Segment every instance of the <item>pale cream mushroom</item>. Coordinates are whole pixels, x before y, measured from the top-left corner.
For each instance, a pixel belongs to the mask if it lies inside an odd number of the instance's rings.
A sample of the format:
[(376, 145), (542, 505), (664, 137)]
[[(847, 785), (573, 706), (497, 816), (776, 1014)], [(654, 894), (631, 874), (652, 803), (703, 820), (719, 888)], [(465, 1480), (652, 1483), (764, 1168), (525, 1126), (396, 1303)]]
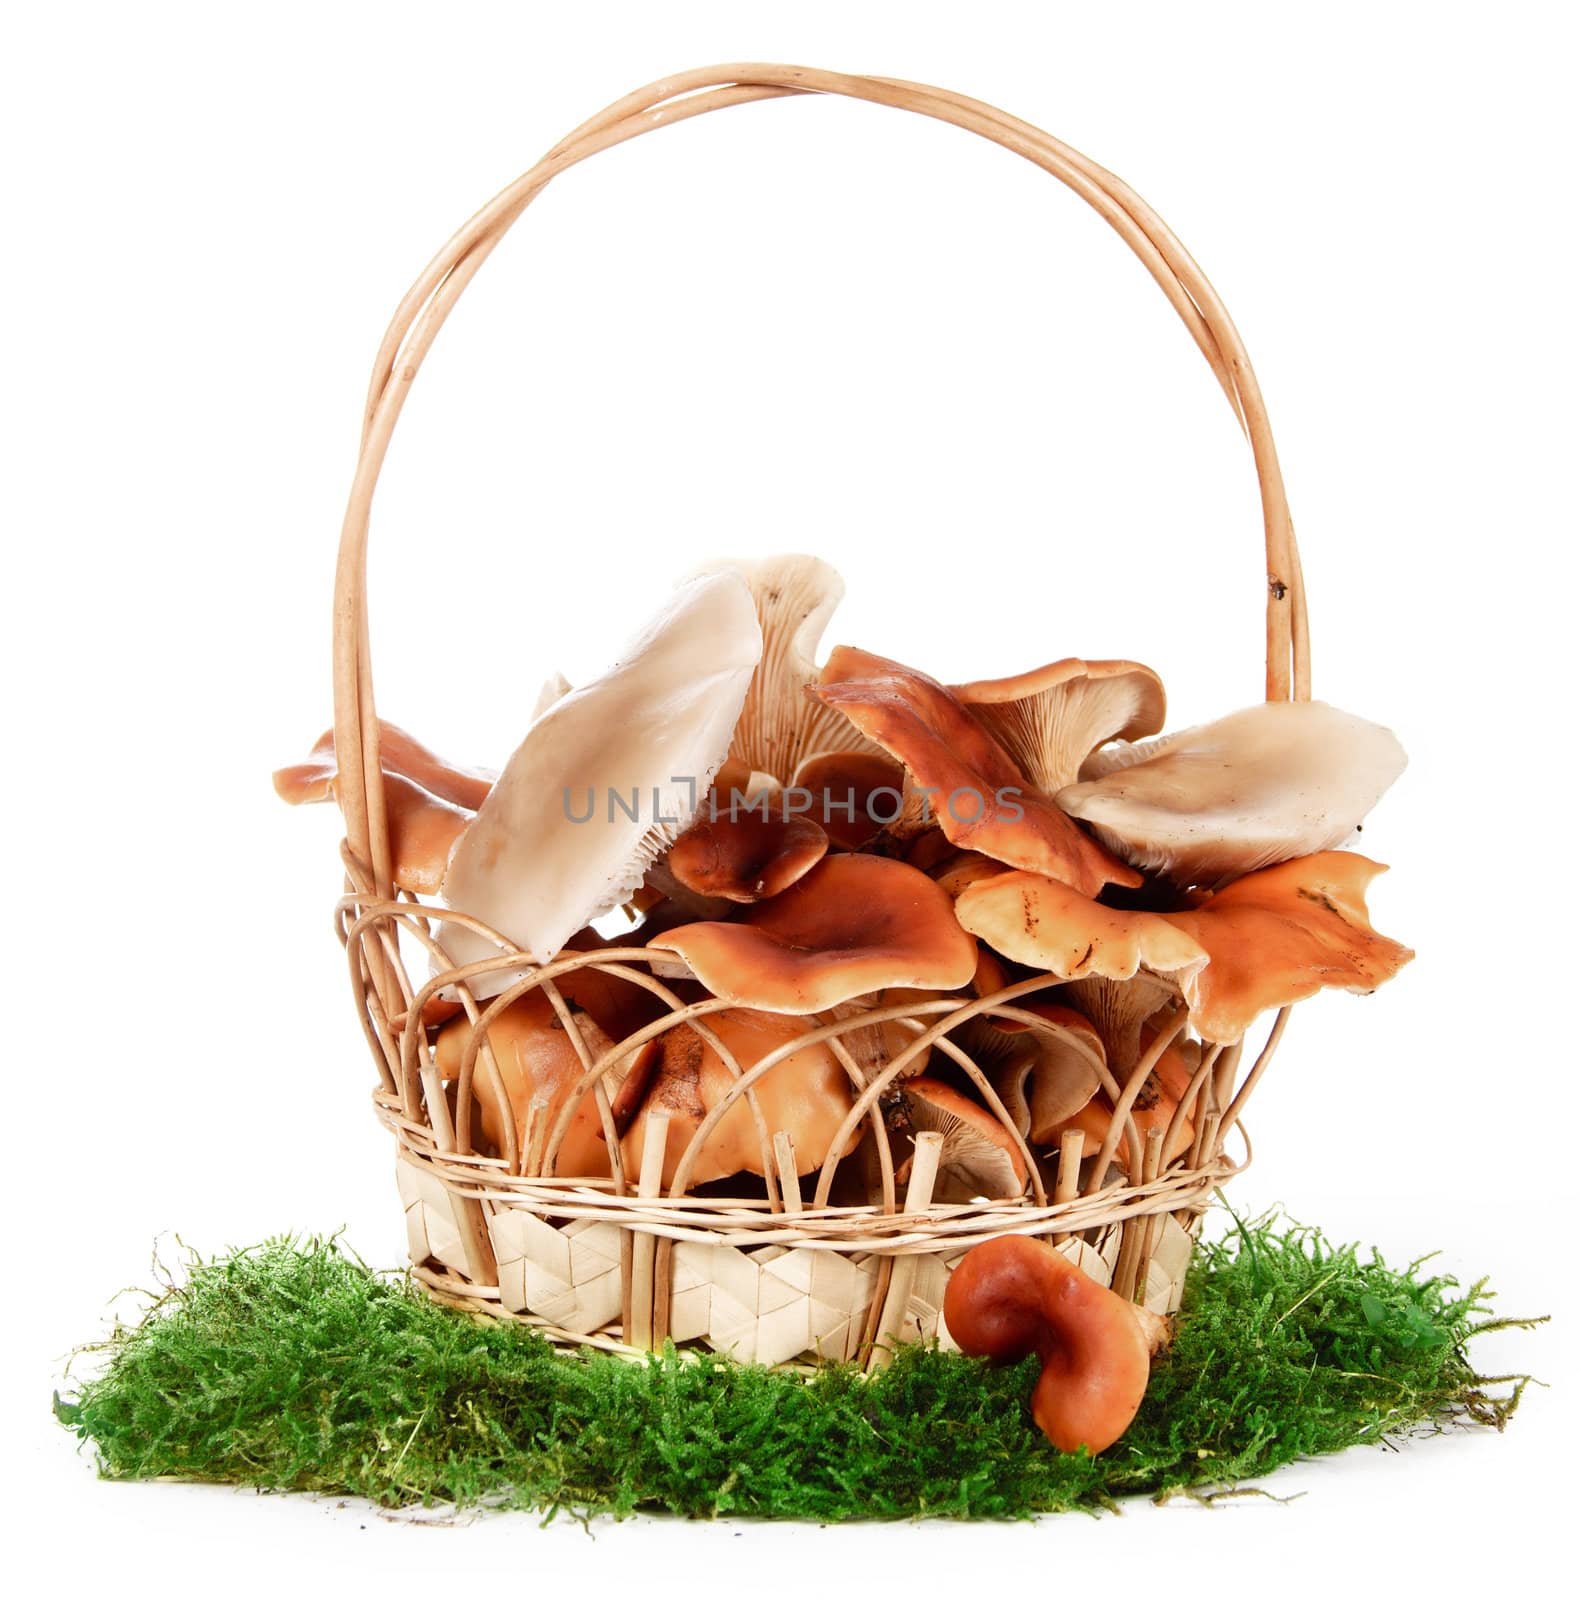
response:
[(748, 583), (757, 611), (763, 642), (761, 661), (753, 675), (728, 753), (751, 768), (788, 782), (809, 755), (873, 749), (848, 719), (809, 696), (807, 689), (820, 675), (816, 656), (824, 629), (846, 591), (842, 578), (830, 564), (807, 554), (781, 554), (757, 560), (733, 560), (716, 563), (709, 571), (735, 571)]
[(1087, 780), (1060, 789), (1055, 798), (1065, 812), (1086, 822), (1104, 843), (1133, 865), (1183, 884), (1211, 885), (1286, 861), (1330, 849), (1350, 839), (1374, 804), (1402, 772), (1407, 759), (1396, 737), (1387, 729), (1319, 702), (1270, 702), (1148, 744), (1115, 745), (1096, 753), (1087, 764)]
[[(559, 699), (535, 721), (452, 854), (443, 887), (445, 901), (511, 939), (534, 963), (551, 960), (573, 933), (631, 897), (653, 860), (685, 829), (723, 760), (762, 647), (752, 595), (740, 575), (726, 572), (686, 583), (607, 674)], [(490, 940), (448, 922), (439, 935), (447, 955), (459, 965), (500, 954)]]
[(1022, 675), (955, 686), (952, 692), (999, 742), (1034, 786), (1050, 795), (1075, 782), (1092, 752), (1113, 739), (1136, 740), (1157, 733), (1163, 726), (1166, 702), (1162, 682), (1151, 669), (1132, 661), (1067, 658)]
[(1179, 997), (1177, 987), (1143, 967), (1127, 980), (1118, 980), (1097, 974), (1088, 975), (1063, 986), (1059, 993), (1091, 1021), (1103, 1043), (1107, 1060), (1122, 1085), (1142, 1055), (1142, 1035), (1145, 1024)]
[[(1097, 1031), (1087, 1018), (1059, 1004), (1023, 999), (1016, 1004), (1042, 1019), (1037, 1026), (1015, 1024), (1025, 1031), (1005, 1035), (1012, 1041), (1010, 1058), (992, 1071), (993, 1085), (1020, 1132), (1036, 1145), (1056, 1144), (1059, 1126), (1082, 1110), (1101, 1088), (1105, 1051)], [(1002, 1032), (1012, 1024), (999, 1020), (994, 1031)]]

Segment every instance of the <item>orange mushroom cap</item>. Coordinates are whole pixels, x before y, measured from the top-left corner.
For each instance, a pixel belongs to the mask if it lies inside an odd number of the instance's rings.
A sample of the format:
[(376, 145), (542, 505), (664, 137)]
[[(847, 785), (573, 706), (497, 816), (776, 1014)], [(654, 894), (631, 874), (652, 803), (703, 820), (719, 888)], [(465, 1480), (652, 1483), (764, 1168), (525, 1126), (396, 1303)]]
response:
[[(401, 774), (437, 798), (464, 810), (476, 811), (495, 782), (495, 775), (481, 770), (457, 766), (432, 751), (396, 724), (379, 720), (379, 755), (381, 772)], [(314, 803), (334, 798), (334, 782), (339, 773), (332, 727), (314, 743), (307, 761), (276, 771), (273, 779), (276, 792), (290, 804)]]
[(784, 808), (768, 798), (761, 808), (725, 807), (715, 817), (704, 814), (670, 848), (666, 863), (677, 881), (695, 893), (739, 903), (750, 903), (777, 895), (811, 870), (825, 856), (829, 841), (824, 829), (807, 816), (787, 815)]
[[(582, 1060), (546, 994), (533, 989), (508, 1005), (486, 1029), (515, 1123), (516, 1139), (529, 1171), (535, 1166), (567, 1098), (584, 1075)], [(594, 1091), (590, 1088), (578, 1105), (559, 1149), (553, 1175), (565, 1177), (607, 1177), (612, 1169)], [(639, 1051), (613, 1066), (604, 1079), (617, 1132), (628, 1119), (645, 1082), (655, 1052)], [(459, 1077), (462, 1057), (474, 1031), (470, 1019), (462, 1015), (442, 1028), (435, 1047), (440, 1076), (448, 1081)], [(485, 1091), (480, 1070), (474, 1073), (473, 1084), (485, 1137), (501, 1152), (505, 1147), (505, 1134), (495, 1098)], [(610, 1048), (612, 1042), (589, 1014), (577, 1013), (572, 1016), (594, 1062)]]
[(1093, 751), (1113, 739), (1138, 740), (1158, 732), (1163, 726), (1166, 704), (1162, 682), (1153, 670), (1133, 661), (1066, 658), (1017, 676), (955, 686), (952, 692), (996, 738), (1037, 788), (1050, 795), (1075, 782), (1083, 764)]
[[(486, 774), (452, 765), (393, 724), (381, 722), (379, 753), (391, 854), (392, 876), (396, 887), (418, 894), (438, 894), (452, 849), (469, 824), (493, 780)], [(276, 792), (290, 804), (317, 803), (337, 798), (338, 769), (332, 728), (316, 742), (307, 761), (275, 771), (272, 778)]]
[(836, 846), (855, 851), (870, 843), (899, 810), (903, 799), (904, 773), (899, 764), (876, 752), (838, 751), (814, 755), (803, 761), (793, 777), (792, 788), (810, 793), (812, 800), (808, 815), (818, 822)]
[(1055, 877), (1092, 896), (1109, 883), (1136, 886), (1143, 880), (1080, 830), (1051, 800), (1035, 792), (1005, 750), (954, 696), (937, 681), (899, 663), (842, 645), (832, 653), (813, 692), (827, 705), (841, 710), (861, 732), (904, 764), (916, 784), (931, 794), (938, 824), (950, 841), (1015, 867)]
[(1292, 1004), (1328, 987), (1369, 993), (1414, 958), (1411, 950), (1377, 933), (1369, 924), (1364, 887), (1385, 867), (1348, 852), (1322, 852), (1247, 875), (1203, 900), (1199, 907), (1170, 912), (1124, 911), (1088, 901), (1060, 882), (1017, 871), (966, 888), (955, 904), (961, 925), (1012, 959), (1070, 980), (1092, 973), (1125, 980), (1143, 966), (1178, 983), (1200, 1037), (1215, 1044), (1237, 1041), (1261, 1012)]
[(1002, 1364), (1036, 1354), (1042, 1369), (1031, 1399), (1033, 1420), (1058, 1450), (1101, 1452), (1120, 1438), (1136, 1415), (1146, 1391), (1150, 1370), (1148, 1342), (1133, 1306), (1093, 1280), (1048, 1244), (1022, 1236), (1006, 1236), (977, 1245), (954, 1267), (946, 1288), (943, 1311), (947, 1329), (964, 1353)]
[(650, 946), (678, 954), (711, 993), (741, 1006), (788, 1014), (811, 1014), (882, 988), (958, 989), (970, 982), (976, 967), (976, 945), (955, 920), (948, 896), (923, 874), (895, 860), (869, 855), (850, 854), (827, 857), (788, 890), (747, 910), (738, 921), (690, 923), (650, 940)]
[[(657, 1109), (669, 1113), (662, 1181), (667, 1186), (674, 1182), (682, 1155), (706, 1115), (728, 1095), (735, 1078), (716, 1050), (689, 1024), (679, 1024), (660, 1038), (658, 1061), (642, 1101), (621, 1144), (626, 1171), (640, 1172), (646, 1140), (646, 1112)], [(770, 1136), (782, 1130), (789, 1135), (799, 1174), (821, 1167), (852, 1103), (851, 1082), (826, 1044), (813, 1044), (791, 1052), (764, 1073), (753, 1087)], [(709, 1134), (688, 1179), (694, 1186), (741, 1172), (764, 1172), (762, 1141), (744, 1092), (734, 1102)], [(714, 1012), (704, 1020), (745, 1073), (769, 1054), (812, 1030), (815, 1024), (795, 1017), (742, 1009)], [(866, 1131), (861, 1124), (841, 1154), (849, 1154)]]
[(982, 880), (963, 888), (954, 905), (962, 926), (1012, 960), (1067, 980), (1093, 973), (1116, 979), (1129, 979), (1141, 968), (1179, 978), (1206, 965), (1207, 954), (1189, 934), (1161, 915), (1120, 910), (1090, 900), (1067, 885), (1038, 874), (1015, 870)]

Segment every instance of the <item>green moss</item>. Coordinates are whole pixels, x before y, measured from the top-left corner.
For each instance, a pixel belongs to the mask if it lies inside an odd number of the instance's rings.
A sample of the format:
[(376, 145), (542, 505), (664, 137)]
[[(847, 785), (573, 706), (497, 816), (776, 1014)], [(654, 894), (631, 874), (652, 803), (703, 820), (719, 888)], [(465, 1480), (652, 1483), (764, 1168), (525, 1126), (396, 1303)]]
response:
[(601, 1355), (567, 1357), (530, 1332), (434, 1308), (398, 1276), (374, 1274), (334, 1241), (281, 1239), (216, 1261), (191, 1261), (138, 1325), (116, 1329), (98, 1371), (55, 1405), (60, 1421), (93, 1445), (106, 1478), (172, 1477), (365, 1496), (386, 1506), (436, 1501), (582, 1513), (663, 1510), (690, 1516), (741, 1514), (836, 1521), (860, 1518), (1003, 1517), (1108, 1506), (1125, 1494), (1221, 1493), (1289, 1462), (1416, 1430), (1505, 1423), (1524, 1380), (1482, 1380), (1467, 1361), (1466, 1341), (1492, 1325), (1482, 1284), (1467, 1291), (1415, 1264), (1402, 1270), (1277, 1218), (1266, 1218), (1198, 1251), (1172, 1351), (1157, 1364), (1145, 1404), (1128, 1434), (1103, 1457), (1059, 1455), (1028, 1422), (1032, 1364), (1000, 1371), (937, 1350), (907, 1349), (874, 1380), (834, 1367), (811, 1379), (667, 1352), (639, 1364)]

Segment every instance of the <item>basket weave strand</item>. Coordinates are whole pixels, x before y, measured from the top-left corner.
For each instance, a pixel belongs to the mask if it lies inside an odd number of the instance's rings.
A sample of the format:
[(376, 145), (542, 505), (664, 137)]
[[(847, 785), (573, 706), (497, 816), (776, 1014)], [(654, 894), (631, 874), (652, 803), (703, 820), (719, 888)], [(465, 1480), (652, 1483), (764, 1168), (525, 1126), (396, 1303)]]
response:
[[(421, 1279), (441, 1298), (519, 1318), (573, 1342), (642, 1349), (667, 1331), (769, 1359), (861, 1354), (892, 1338), (942, 1335), (936, 1305), (949, 1264), (967, 1245), (1005, 1232), (1045, 1235), (1105, 1282), (1171, 1309), (1178, 1293), (1178, 1252), (1217, 1185), (1242, 1168), (1223, 1149), (1286, 1030), (1286, 1008), (1243, 1079), (1241, 1045), (1205, 1049), (1168, 1127), (1142, 1136), (1132, 1111), (1146, 1080), (1186, 1020), (1167, 1021), (1123, 1083), (1104, 1066), (1101, 1084), (1114, 1110), (1083, 1189), (1075, 1175), (1080, 1145), (1067, 1146), (1051, 1197), (1036, 1159), (958, 1031), (981, 1017), (1046, 1027), (1022, 1002), (1057, 982), (1034, 977), (980, 998), (913, 1001), (826, 1021), (744, 1069), (707, 1021), (726, 1001), (683, 1002), (651, 969), (643, 947), (567, 951), (540, 968), (479, 921), (393, 890), (367, 618), (366, 555), (373, 492), (408, 391), (456, 301), (506, 233), (553, 178), (590, 156), (653, 130), (715, 110), (771, 99), (833, 93), (935, 118), (981, 136), (1042, 168), (1087, 202), (1127, 244), (1168, 298), (1215, 377), (1248, 441), (1260, 485), (1266, 570), (1266, 698), (1310, 698), (1309, 638), (1299, 557), (1262, 395), (1234, 323), (1199, 267), (1160, 218), (1124, 182), (1050, 135), (985, 103), (927, 85), (784, 65), (751, 64), (693, 70), (646, 86), (589, 119), (472, 217), (439, 252), (401, 302), (380, 347), (370, 383), (359, 457), (342, 529), (334, 599), (334, 707), (346, 886), (336, 914), (361, 1023), (381, 1078), (376, 1110), (397, 1139), (412, 1251)], [(903, 1203), (879, 1099), (934, 1049), (958, 1066), (1018, 1146), (1030, 1174), (1030, 1195), (1011, 1201), (934, 1204), (931, 1165), (919, 1153)], [(605, 1080), (634, 1046), (684, 1024), (711, 1046), (735, 1082), (691, 1136), (666, 1195), (655, 1170), (636, 1178), (624, 1170)], [(581, 1060), (582, 1078), (551, 1126), (529, 1125), (520, 1138), (486, 1028), (513, 1001), (540, 988)], [(767, 1123), (755, 1087), (776, 1063), (810, 1044), (826, 1044), (851, 1082), (852, 1106), (805, 1201), (786, 1136)], [(594, 1059), (555, 981), (592, 967), (656, 996), (666, 1014)], [(765, 1192), (725, 1201), (685, 1192), (709, 1133), (741, 1101), (754, 1119)], [(457, 994), (473, 1029), (460, 1068), (453, 1117), (423, 1020), (424, 1005), (442, 990)], [(611, 1177), (596, 1182), (552, 1177), (558, 1147), (590, 1094), (611, 1155)], [(871, 1204), (831, 1204), (844, 1143), (866, 1122), (879, 1167)], [(856, 1060), (850, 1035), (883, 1020), (903, 1024), (912, 1040), (869, 1079)], [(433, 934), (444, 920), (461, 923), (499, 948), (498, 957), (451, 969)], [(506, 1147), (493, 1157), (472, 1149), (473, 1095), (495, 1107)], [(486, 1003), (474, 998), (471, 982), (507, 972), (510, 986)], [(1163, 1159), (1189, 1117), (1196, 1133), (1184, 1155)], [(435, 974), (414, 981), (408, 951)], [(535, 1310), (532, 1295), (551, 1297), (556, 1317)], [(1124, 1182), (1112, 1178), (1123, 1145)]]

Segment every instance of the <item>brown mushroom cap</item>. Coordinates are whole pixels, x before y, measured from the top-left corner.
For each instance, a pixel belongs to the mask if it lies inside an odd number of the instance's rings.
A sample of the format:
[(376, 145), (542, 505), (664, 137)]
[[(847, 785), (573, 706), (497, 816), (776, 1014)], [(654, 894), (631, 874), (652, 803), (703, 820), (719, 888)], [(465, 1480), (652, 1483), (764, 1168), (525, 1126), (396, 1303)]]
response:
[[(417, 894), (438, 894), (451, 852), (493, 782), (491, 775), (449, 764), (396, 725), (380, 722), (380, 765), (390, 843), (392, 876), (396, 887)], [(315, 743), (307, 761), (275, 771), (273, 785), (281, 798), (294, 805), (324, 802), (335, 798), (338, 773), (332, 728)]]
[(1377, 933), (1369, 924), (1364, 888), (1384, 867), (1348, 852), (1323, 852), (1252, 873), (1203, 900), (1198, 907), (1165, 913), (1117, 910), (1082, 898), (1065, 885), (1027, 873), (1008, 873), (967, 888), (955, 904), (961, 925), (1012, 959), (1070, 980), (1090, 974), (1128, 980), (1143, 966), (1178, 983), (1199, 1036), (1212, 1043), (1234, 1043), (1262, 1011), (1287, 1006), (1328, 987), (1368, 993), (1414, 958), (1411, 950)]
[(726, 807), (715, 816), (704, 814), (671, 846), (666, 863), (677, 881), (695, 893), (739, 903), (750, 903), (777, 895), (804, 876), (822, 859), (828, 848), (828, 835), (807, 816), (786, 816), (784, 808), (769, 801), (761, 809)]
[(894, 760), (872, 751), (837, 751), (813, 755), (801, 763), (792, 780), (792, 787), (813, 796), (808, 815), (819, 823), (837, 847), (857, 851), (872, 841), (902, 806), (904, 787), (904, 771)]
[(923, 1076), (907, 1079), (901, 1087), (905, 1108), (916, 1132), (936, 1131), (944, 1135), (933, 1194), (938, 1202), (968, 1202), (977, 1198), (1000, 1199), (1019, 1197), (1025, 1190), (1029, 1177), (1027, 1165), (1013, 1138), (997, 1117), (971, 1099), (937, 1080)]
[[(680, 1024), (662, 1036), (659, 1059), (643, 1100), (621, 1144), (626, 1171), (640, 1172), (646, 1136), (645, 1113), (657, 1109), (669, 1113), (662, 1183), (672, 1185), (683, 1153), (706, 1115), (728, 1095), (735, 1078), (718, 1054), (690, 1024)], [(822, 1166), (852, 1102), (850, 1081), (825, 1043), (796, 1049), (769, 1069), (753, 1086), (770, 1135), (782, 1131), (789, 1135), (800, 1175)], [(746, 1099), (742, 1093), (710, 1132), (688, 1181), (694, 1186), (742, 1172), (764, 1173), (762, 1142)], [(732, 1055), (744, 1074), (771, 1052), (812, 1031), (814, 1024), (801, 1018), (732, 1008), (706, 1017), (705, 1022)], [(862, 1124), (841, 1154), (850, 1154), (866, 1129)]]
[(1035, 792), (1005, 750), (950, 692), (930, 677), (887, 659), (842, 645), (832, 652), (814, 692), (824, 704), (841, 710), (864, 735), (902, 762), (918, 787), (932, 792), (932, 810), (941, 829), (952, 842), (1015, 867), (1055, 877), (1092, 896), (1110, 882), (1135, 887), (1143, 880), (1080, 830), (1052, 801)]
[(1260, 1013), (1297, 1002), (1327, 987), (1369, 993), (1412, 961), (1415, 952), (1373, 930), (1365, 901), (1366, 886), (1387, 867), (1355, 853), (1327, 851), (1254, 872), (1218, 891), (1199, 909), (1167, 914), (1208, 952), (1209, 963), (1185, 983), (1184, 992), (1196, 1030), (1208, 1042), (1228, 1043), (1240, 1038)]
[(748, 909), (736, 923), (694, 922), (650, 940), (651, 947), (677, 953), (710, 992), (737, 1005), (787, 1014), (812, 1014), (887, 986), (951, 990), (968, 984), (976, 967), (976, 944), (956, 923), (948, 896), (925, 875), (900, 862), (879, 856), (849, 854), (827, 857), (789, 889)]
[(1151, 669), (1132, 661), (1067, 658), (1018, 676), (954, 686), (953, 692), (987, 728), (1036, 787), (1050, 795), (1075, 782), (1088, 755), (1113, 739), (1138, 740), (1156, 733), (1163, 727), (1166, 703), (1162, 682)]
[[(381, 772), (404, 776), (436, 798), (467, 811), (476, 811), (495, 781), (495, 774), (456, 765), (439, 756), (397, 725), (379, 721), (379, 755)], [(338, 768), (332, 727), (316, 741), (306, 762), (277, 770), (273, 776), (275, 791), (290, 804), (313, 803), (333, 799)]]
[(1145, 1394), (1150, 1370), (1148, 1342), (1131, 1304), (1091, 1279), (1045, 1242), (1014, 1235), (990, 1240), (973, 1247), (953, 1269), (946, 1290), (943, 1309), (946, 1328), (964, 1353), (1002, 1364), (1036, 1353), (1043, 1367), (1031, 1399), (1033, 1419), (1057, 1449), (1071, 1451), (1084, 1447), (1095, 1454), (1113, 1444), (1131, 1424)]
[[(546, 994), (533, 989), (512, 1002), (488, 1025), (487, 1034), (514, 1118), (517, 1143), (528, 1171), (534, 1169), (566, 1100), (585, 1074), (582, 1060)], [(581, 1098), (558, 1152), (553, 1175), (564, 1177), (608, 1177), (612, 1167), (594, 1092), (590, 1090)], [(632, 1056), (614, 1065), (604, 1079), (617, 1131), (629, 1117), (651, 1064), (651, 1053), (633, 1052)], [(442, 1028), (435, 1047), (440, 1076), (449, 1081), (459, 1077), (462, 1059), (474, 1031), (470, 1019), (462, 1015)], [(473, 1076), (474, 1095), (480, 1108), (483, 1134), (497, 1151), (506, 1149), (505, 1133), (494, 1097), (484, 1091), (480, 1069)], [(573, 1013), (573, 1019), (594, 1062), (610, 1049), (612, 1041), (587, 1013)]]

